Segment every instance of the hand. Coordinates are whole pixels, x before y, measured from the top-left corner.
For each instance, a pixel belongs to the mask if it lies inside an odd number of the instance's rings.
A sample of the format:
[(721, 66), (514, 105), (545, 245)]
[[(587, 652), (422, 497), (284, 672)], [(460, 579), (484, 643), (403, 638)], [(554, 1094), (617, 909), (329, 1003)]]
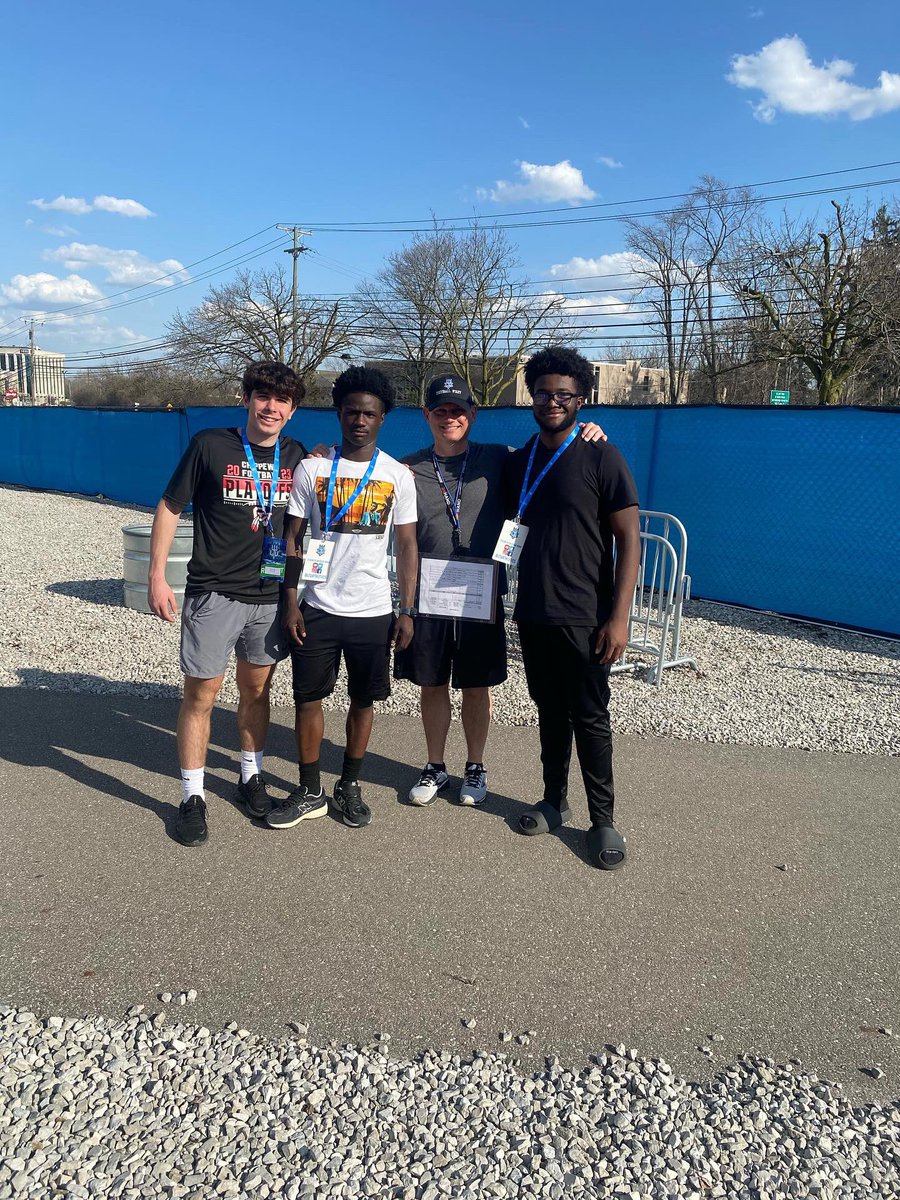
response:
[(175, 621), (178, 612), (178, 608), (174, 592), (164, 577), (162, 580), (152, 580), (148, 582), (148, 602), (152, 612), (161, 619), (171, 623)]
[(622, 619), (611, 619), (598, 630), (595, 647), (595, 652), (602, 664), (611, 664), (616, 662), (623, 654), (629, 639), (629, 618)]
[(414, 633), (414, 626), (412, 617), (404, 615), (395, 618), (391, 633), (391, 644), (393, 649), (398, 650), (406, 649), (412, 641)]
[(319, 443), (307, 454), (307, 458), (327, 458), (330, 452), (330, 447), (323, 443)]
[(608, 439), (606, 434), (600, 426), (592, 421), (589, 421), (582, 424), (581, 431), (581, 439), (587, 442), (607, 441)]
[(282, 624), (294, 644), (302, 647), (306, 634), (305, 623), (295, 594), (292, 599), (285, 600), (282, 620)]

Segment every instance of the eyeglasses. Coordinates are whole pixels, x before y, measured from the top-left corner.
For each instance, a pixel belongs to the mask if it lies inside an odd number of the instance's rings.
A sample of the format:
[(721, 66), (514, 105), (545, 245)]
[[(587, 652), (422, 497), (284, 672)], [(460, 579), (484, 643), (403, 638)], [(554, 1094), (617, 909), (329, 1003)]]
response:
[(574, 399), (579, 398), (579, 394), (568, 391), (558, 391), (553, 393), (541, 390), (533, 393), (533, 403), (540, 406), (546, 406), (552, 401), (563, 405), (567, 404)]

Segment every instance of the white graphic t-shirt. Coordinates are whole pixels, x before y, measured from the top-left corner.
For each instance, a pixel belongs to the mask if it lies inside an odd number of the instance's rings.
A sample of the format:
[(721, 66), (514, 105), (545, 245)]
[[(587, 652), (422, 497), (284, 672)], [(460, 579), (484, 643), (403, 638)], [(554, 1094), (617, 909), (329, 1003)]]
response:
[[(393, 610), (387, 564), (388, 535), (393, 524), (401, 525), (415, 523), (417, 519), (415, 482), (408, 469), (383, 451), (379, 451), (372, 475), (350, 508), (333, 527), (329, 537), (335, 546), (326, 582), (306, 582), (304, 598), (312, 605), (332, 614), (363, 617), (384, 615)], [(329, 480), (336, 451), (332, 450), (328, 458), (306, 459), (295, 468), (287, 514), (308, 519), (311, 537), (319, 539), (323, 532)], [(334, 492), (332, 521), (350, 497), (370, 464), (340, 458)]]

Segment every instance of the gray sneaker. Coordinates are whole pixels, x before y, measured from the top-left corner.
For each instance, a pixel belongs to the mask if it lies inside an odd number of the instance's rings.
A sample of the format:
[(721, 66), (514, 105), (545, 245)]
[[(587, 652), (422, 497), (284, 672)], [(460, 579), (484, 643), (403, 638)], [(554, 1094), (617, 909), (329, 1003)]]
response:
[(412, 804), (419, 806), (427, 806), (435, 802), (439, 793), (449, 782), (450, 777), (444, 768), (429, 761), (423, 770), (418, 780), (409, 793), (409, 799)]
[(459, 803), (464, 806), (479, 806), (483, 804), (487, 795), (487, 781), (486, 772), (480, 764), (467, 764), (459, 796)]
[(326, 815), (328, 808), (328, 802), (322, 787), (317, 793), (310, 793), (306, 785), (301, 784), (291, 792), (285, 800), (275, 804), (265, 818), (266, 823), (273, 829), (286, 829), (294, 827), (302, 821)]

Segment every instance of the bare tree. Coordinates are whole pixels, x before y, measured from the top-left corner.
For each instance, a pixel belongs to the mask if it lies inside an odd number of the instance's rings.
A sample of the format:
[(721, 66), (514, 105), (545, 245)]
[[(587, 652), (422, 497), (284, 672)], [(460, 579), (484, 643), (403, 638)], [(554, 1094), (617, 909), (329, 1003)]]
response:
[[(228, 284), (211, 288), (200, 304), (185, 315), (178, 311), (166, 327), (179, 363), (210, 371), (219, 378), (234, 383), (250, 360), (290, 362), (292, 356), (293, 320), (291, 282), (281, 265), (256, 271), (241, 271)], [(348, 349), (351, 343), (351, 322), (339, 304), (300, 297), (298, 303), (296, 363), (298, 374), (310, 380), (323, 361)]]
[(764, 221), (744, 251), (745, 279), (741, 289), (748, 313), (763, 316), (763, 342), (770, 358), (777, 361), (799, 360), (812, 375), (820, 405), (840, 404), (846, 385), (868, 365), (878, 347), (895, 338), (900, 320), (900, 297), (897, 286), (897, 251), (890, 243), (867, 243), (868, 213), (832, 201), (833, 215), (826, 228), (817, 230), (814, 220), (796, 222), (785, 219), (779, 227)]
[(676, 404), (683, 393), (696, 343), (698, 319), (696, 299), (703, 268), (694, 261), (691, 252), (692, 223), (690, 205), (685, 206), (652, 222), (631, 219), (626, 222), (625, 244), (640, 260), (634, 271), (643, 284), (638, 296), (648, 304), (652, 317), (646, 324), (658, 331), (665, 348), (665, 364), (667, 372), (668, 403)]
[(98, 370), (82, 372), (68, 378), (72, 404), (76, 407), (104, 408), (179, 409), (191, 406), (233, 405), (236, 401), (235, 389), (206, 374), (186, 370), (172, 363), (151, 362), (124, 364)]
[(443, 340), (435, 300), (440, 290), (453, 249), (453, 240), (450, 234), (436, 231), (430, 235), (417, 235), (409, 245), (389, 255), (385, 265), (373, 278), (362, 285), (354, 298), (361, 311), (360, 318), (367, 330), (362, 339), (367, 355), (398, 360), (420, 405), (424, 403), (427, 384), (443, 359)]
[[(723, 365), (718, 336), (723, 317), (718, 301), (730, 294), (719, 276), (719, 268), (736, 253), (736, 245), (754, 210), (755, 202), (752, 192), (745, 188), (732, 188), (714, 176), (704, 175), (690, 194), (684, 213), (689, 232), (684, 276), (688, 281), (698, 337), (696, 346), (700, 374), (705, 380), (710, 400), (715, 403), (723, 399), (721, 373)], [(692, 379), (691, 388), (692, 400), (698, 393), (697, 380)]]
[(633, 342), (627, 339), (619, 342), (609, 343), (603, 346), (600, 351), (600, 361), (614, 363), (624, 363), (630, 360), (651, 368), (660, 369), (664, 368), (667, 360), (665, 347), (664, 343), (651, 340), (639, 342)]
[(516, 252), (503, 230), (474, 224), (466, 231), (449, 236), (439, 229), (433, 235), (449, 250), (434, 298), (434, 311), (445, 356), (455, 371), (465, 378), (472, 393), (483, 406), (495, 406), (502, 392), (515, 377), (521, 357), (538, 342), (558, 338), (570, 325), (564, 297), (556, 293), (533, 293), (531, 283), (519, 274), (521, 265)]

